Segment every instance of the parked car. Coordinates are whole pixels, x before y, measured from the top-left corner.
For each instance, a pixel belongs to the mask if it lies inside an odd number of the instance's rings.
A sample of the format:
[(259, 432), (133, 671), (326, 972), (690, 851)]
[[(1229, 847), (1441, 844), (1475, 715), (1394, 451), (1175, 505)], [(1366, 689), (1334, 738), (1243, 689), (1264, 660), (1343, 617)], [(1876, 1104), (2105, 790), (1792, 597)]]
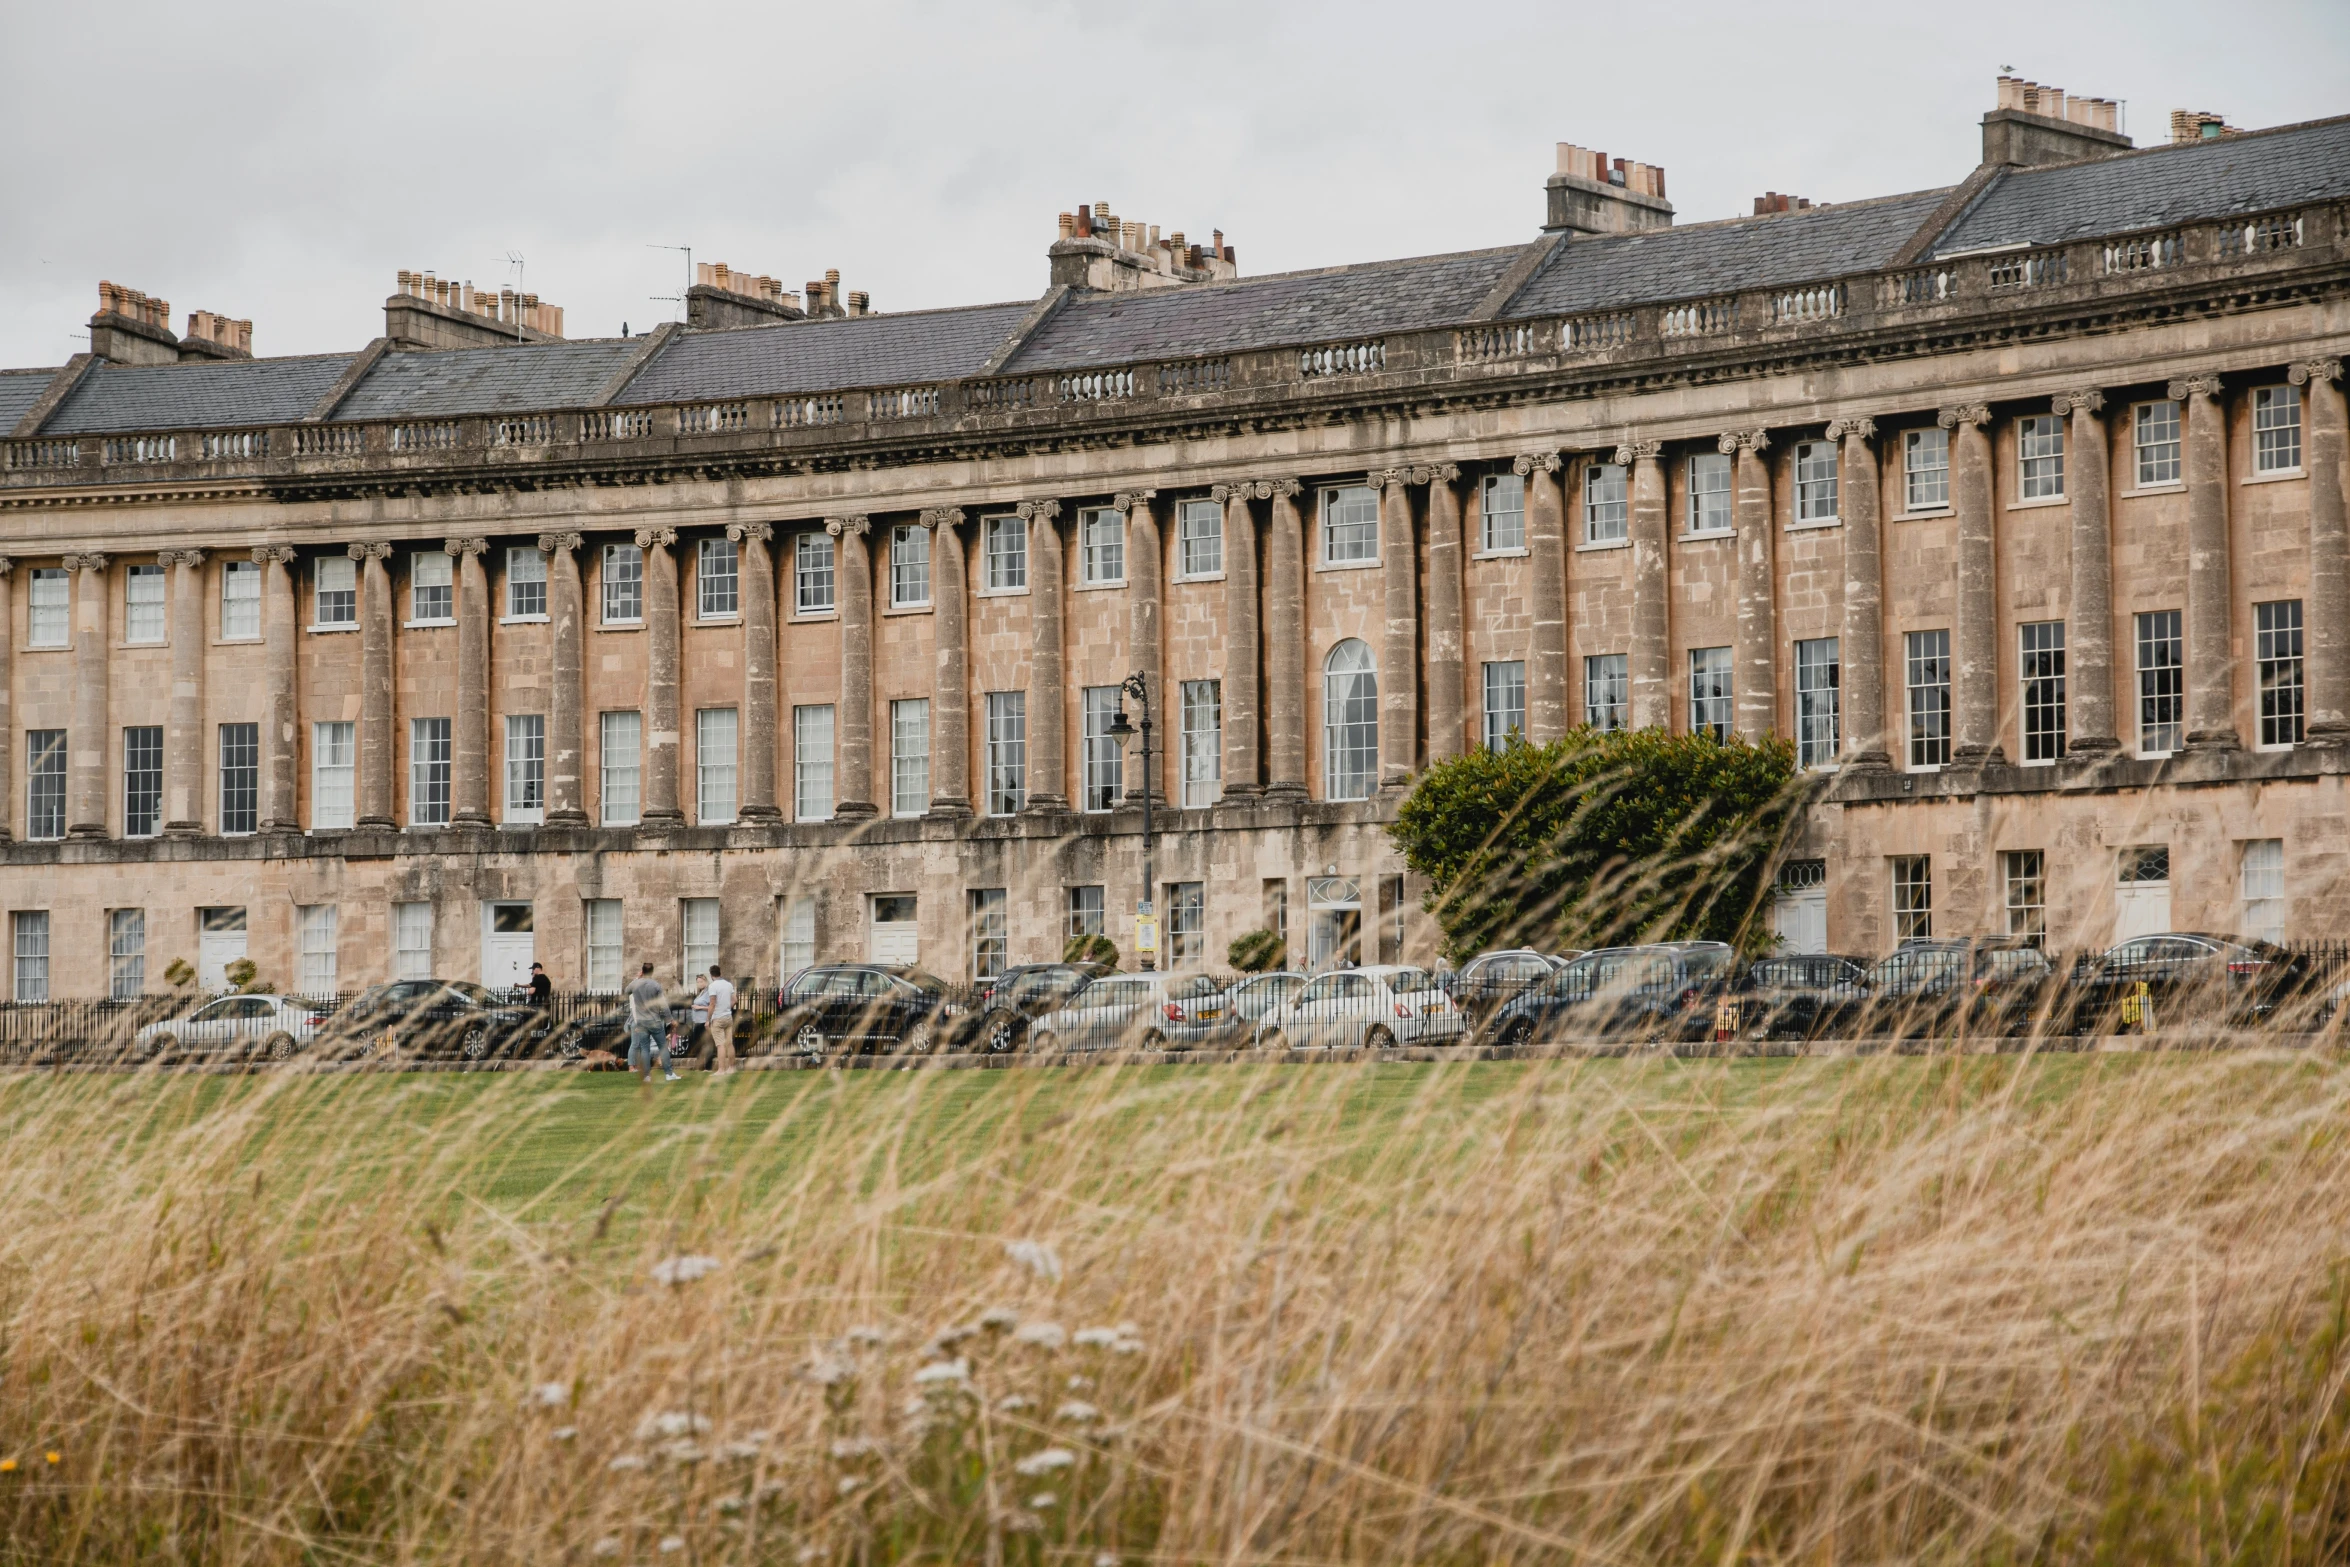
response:
[(1308, 981), (1302, 973), (1279, 971), (1240, 978), (1230, 983), (1216, 1002), (1200, 1005), (1182, 1003), (1187, 1016), (1165, 1025), (1170, 1043), (1191, 1047), (1231, 1048), (1256, 1044), (1264, 1017), (1291, 999)]
[(971, 1015), (958, 989), (932, 973), (909, 965), (835, 963), (804, 969), (779, 989), (777, 1008), (779, 1023), (771, 1037), (780, 1040), (782, 1049), (818, 1059), (838, 1050), (857, 1053), (899, 1049), (926, 1054), (953, 1040)]
[(1260, 1026), (1260, 1038), (1268, 1048), (1382, 1049), (1454, 1039), (1462, 1034), (1461, 1010), (1430, 970), (1408, 965), (1377, 965), (1326, 973), (1308, 982), (1285, 1004), (1268, 1013)]
[(224, 1054), (286, 1060), (308, 1045), (327, 1021), (326, 1014), (304, 999), (272, 994), (242, 994), (209, 1001), (182, 1018), (168, 1019), (144, 1026), (133, 1034), (132, 1048), (135, 1058), (160, 1064), (193, 1054)]
[(1116, 972), (1110, 965), (1092, 962), (1023, 965), (1009, 969), (985, 985), (978, 994), (978, 1020), (972, 1032), (974, 1047), (993, 1054), (1017, 1050), (1026, 1040), (1033, 1019), (1068, 1006), (1074, 996), (1095, 981)]
[(1505, 1002), (1531, 984), (1546, 979), (1572, 958), (1555, 958), (1530, 949), (1511, 949), (1481, 953), (1464, 964), (1452, 979), (1449, 991), (1462, 1009), (1472, 1027), (1480, 1026)]
[(2016, 1035), (2027, 1033), (2044, 1017), (2055, 993), (2055, 976), (2044, 952), (2023, 936), (1908, 940), (1866, 972), (1869, 998), (1855, 1028), (1872, 1037), (1928, 1037), (1945, 1034)]
[(1712, 1033), (1717, 1001), (1738, 979), (1734, 952), (1721, 942), (1687, 941), (1598, 949), (1573, 960), (1548, 979), (1527, 988), (1497, 1009), (1483, 1031), (1483, 1038), (1511, 1048), (1568, 1037), (1637, 1037), (1647, 1039), (1704, 1039)]
[(1850, 1033), (1861, 1017), (1868, 995), (1866, 959), (1832, 954), (1787, 954), (1759, 960), (1748, 967), (1739, 994), (1740, 1032), (1768, 1039), (1812, 1039)]
[(1220, 1021), (1227, 982), (1205, 974), (1156, 971), (1136, 974), (1115, 973), (1096, 980), (1077, 992), (1063, 1008), (1037, 1017), (1031, 1025), (1030, 1047), (1037, 1052), (1179, 1047), (1193, 1043), (1195, 1025)]
[[(567, 1060), (577, 1060), (589, 1051), (600, 1050), (625, 1059), (628, 1044), (630, 1009), (624, 1004), (555, 1025), (551, 1038), (550, 1052)], [(671, 1041), (669, 1055), (671, 1062), (701, 1061), (715, 1051), (698, 1049), (692, 1023), (690, 1001), (681, 1000), (668, 1007), (667, 1035)]]
[(455, 980), (424, 979), (397, 981), (372, 987), (330, 1018), (322, 1031), (340, 1053), (391, 1056), (403, 1053), (454, 1056), (470, 1061), (538, 1053), (553, 1036), (554, 1023), (547, 1013), (529, 1005), (514, 1004), (477, 983)]
[[(2073, 978), (2069, 999), (2069, 1031), (2077, 1035), (2120, 1032), (2126, 1003), (2143, 983), (2157, 1027), (2184, 1023), (2254, 1025), (2293, 1011), (2318, 985), (2310, 958), (2263, 941), (2239, 939), (2198, 932), (2172, 932), (2139, 937), (2110, 949)], [(2323, 1010), (2314, 1001), (2307, 1011)]]

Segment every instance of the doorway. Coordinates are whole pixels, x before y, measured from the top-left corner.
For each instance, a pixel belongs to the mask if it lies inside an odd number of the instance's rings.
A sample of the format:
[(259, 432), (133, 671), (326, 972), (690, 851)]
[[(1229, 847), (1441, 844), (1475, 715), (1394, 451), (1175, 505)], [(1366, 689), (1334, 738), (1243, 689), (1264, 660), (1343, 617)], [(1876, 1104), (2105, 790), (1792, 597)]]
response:
[(1800, 860), (1783, 863), (1773, 902), (1773, 928), (1787, 954), (1823, 954), (1828, 951), (1826, 927), (1827, 901), (1824, 860)]
[(484, 904), (481, 984), (494, 990), (528, 986), (530, 966), (535, 959), (535, 926), (533, 905), (525, 902), (497, 902)]
[(227, 967), (248, 957), (248, 922), (246, 909), (217, 907), (199, 909), (198, 981), (200, 988), (209, 992), (220, 992), (231, 988), (226, 972)]
[(1309, 927), (1308, 940), (1308, 971), (1317, 973), (1334, 966), (1360, 964), (1362, 910), (1359, 883), (1351, 878), (1329, 876), (1308, 878)]
[(2166, 933), (2172, 929), (2170, 867), (2168, 845), (2138, 845), (2120, 850), (2115, 899), (2115, 924), (2113, 942), (2117, 945), (2141, 936)]
[(877, 894), (872, 897), (869, 947), (870, 961), (880, 964), (912, 965), (918, 962), (918, 910), (916, 894)]

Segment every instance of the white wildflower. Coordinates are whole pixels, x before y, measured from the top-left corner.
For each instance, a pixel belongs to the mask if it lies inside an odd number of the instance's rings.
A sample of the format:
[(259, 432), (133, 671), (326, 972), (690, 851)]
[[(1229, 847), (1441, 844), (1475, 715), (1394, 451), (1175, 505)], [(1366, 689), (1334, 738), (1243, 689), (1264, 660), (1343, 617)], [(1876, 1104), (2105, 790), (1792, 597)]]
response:
[(1092, 1378), (1081, 1374), (1069, 1376), (1064, 1383), (1068, 1390), (1081, 1392), (1093, 1389), (1094, 1383)]
[(959, 1358), (938, 1362), (923, 1366), (914, 1373), (913, 1381), (916, 1386), (930, 1386), (967, 1383), (969, 1379), (969, 1366), (967, 1360)]
[(862, 1324), (851, 1327), (847, 1332), (846, 1337), (850, 1343), (876, 1347), (886, 1344), (891, 1336), (887, 1329), (877, 1325)]
[(1017, 1413), (1035, 1407), (1035, 1400), (1025, 1395), (1013, 1394), (1005, 1397), (998, 1402), (998, 1410), (1005, 1413)]
[(667, 1554), (684, 1550), (685, 1542), (682, 1536), (670, 1535), (662, 1538), (659, 1542), (657, 1548), (660, 1553)]
[(749, 1461), (758, 1458), (762, 1445), (757, 1441), (737, 1440), (725, 1444), (720, 1450), (720, 1456), (730, 1461)]
[(720, 1498), (716, 1504), (717, 1511), (723, 1515), (732, 1515), (741, 1513), (746, 1505), (743, 1499), (737, 1495)]
[(683, 1412), (666, 1412), (657, 1414), (648, 1414), (636, 1427), (636, 1438), (641, 1441), (649, 1441), (657, 1437), (674, 1438), (707, 1433), (711, 1430), (711, 1421), (705, 1416)]
[(612, 1459), (607, 1466), (611, 1472), (620, 1472), (645, 1468), (645, 1459), (639, 1455), (625, 1454)]
[(701, 1461), (705, 1455), (703, 1449), (689, 1437), (664, 1444), (660, 1451), (663, 1456), (678, 1464), (691, 1464)]
[(1041, 1512), (1056, 1506), (1058, 1499), (1057, 1494), (1050, 1492), (1041, 1492), (1027, 1499), (1027, 1507), (1034, 1511)]
[(1118, 1323), (1115, 1330), (1120, 1337), (1131, 1338), (1138, 1337), (1140, 1332), (1139, 1325), (1129, 1320)]
[(836, 1494), (843, 1496), (849, 1495), (862, 1487), (865, 1482), (858, 1477), (848, 1476), (839, 1480), (836, 1486)]
[(823, 1387), (832, 1387), (851, 1380), (857, 1375), (857, 1367), (854, 1362), (843, 1358), (820, 1356), (811, 1361), (805, 1372), (808, 1379)]
[(1120, 1355), (1132, 1355), (1140, 1353), (1145, 1347), (1141, 1339), (1130, 1337), (1120, 1337), (1111, 1346), (1113, 1352)]
[(1013, 1510), (1005, 1519), (1004, 1526), (1009, 1532), (1022, 1534), (1042, 1532), (1043, 1522), (1033, 1514), (1025, 1511)]
[(555, 1429), (551, 1434), (554, 1440), (562, 1442), (569, 1442), (575, 1439), (578, 1433), (577, 1428), (573, 1426), (566, 1426)]
[(1083, 1424), (1093, 1422), (1099, 1418), (1100, 1412), (1097, 1407), (1089, 1403), (1073, 1400), (1062, 1403), (1055, 1412), (1055, 1420), (1075, 1424)]
[(877, 1444), (868, 1438), (836, 1439), (830, 1446), (830, 1455), (836, 1460), (844, 1462), (857, 1460), (869, 1456), (877, 1450)]
[(570, 1401), (571, 1384), (561, 1381), (551, 1381), (535, 1386), (532, 1394), (533, 1400), (541, 1407), (562, 1407)]
[(927, 1353), (942, 1354), (978, 1333), (979, 1327), (969, 1324), (955, 1324), (938, 1329), (926, 1347)]
[(618, 1556), (620, 1549), (620, 1541), (615, 1537), (607, 1536), (597, 1541), (591, 1548), (591, 1556), (598, 1558), (608, 1558)]
[(1069, 1449), (1051, 1446), (1016, 1462), (1014, 1468), (1019, 1475), (1032, 1478), (1046, 1475), (1074, 1464), (1076, 1455)]
[(1017, 1342), (1051, 1351), (1058, 1351), (1066, 1341), (1066, 1334), (1058, 1324), (1047, 1322), (1037, 1322), (1022, 1326), (1014, 1336)]
[(721, 1265), (717, 1258), (701, 1255), (689, 1254), (667, 1258), (655, 1264), (650, 1271), (655, 1282), (672, 1286), (694, 1281), (718, 1270)]
[(1048, 1244), (1024, 1239), (1005, 1242), (1005, 1250), (1010, 1261), (1027, 1269), (1040, 1278), (1056, 1282), (1062, 1277), (1062, 1265), (1056, 1251)]
[(1114, 1328), (1091, 1327), (1078, 1330), (1073, 1337), (1074, 1344), (1079, 1347), (1094, 1348), (1109, 1348), (1117, 1342), (1119, 1335)]
[(1093, 1562), (1093, 1567), (1120, 1567), (1120, 1560), (1115, 1554), (1105, 1552), (1097, 1554)]
[(1019, 1324), (1019, 1314), (1010, 1308), (1000, 1306), (991, 1308), (981, 1314), (978, 1323), (981, 1328), (993, 1332), (1009, 1332)]

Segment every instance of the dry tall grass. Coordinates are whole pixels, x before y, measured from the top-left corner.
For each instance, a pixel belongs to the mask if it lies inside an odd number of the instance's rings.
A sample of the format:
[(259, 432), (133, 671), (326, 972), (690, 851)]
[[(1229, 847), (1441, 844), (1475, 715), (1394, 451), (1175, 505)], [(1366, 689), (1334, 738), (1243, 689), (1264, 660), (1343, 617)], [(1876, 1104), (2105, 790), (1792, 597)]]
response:
[(267, 1080), (213, 1095), (152, 1078), (0, 1083), (0, 1457), (0, 1558), (12, 1562), (1594, 1561), (2339, 1560), (2350, 1547), (2342, 1263), (2350, 1241), (2350, 1071), (2332, 1061), (2239, 1057), (1973, 1060), (882, 1074), (689, 1085), (696, 1127), (619, 1112), (538, 1197), (507, 1160), (547, 1121), (640, 1091), (614, 1080)]

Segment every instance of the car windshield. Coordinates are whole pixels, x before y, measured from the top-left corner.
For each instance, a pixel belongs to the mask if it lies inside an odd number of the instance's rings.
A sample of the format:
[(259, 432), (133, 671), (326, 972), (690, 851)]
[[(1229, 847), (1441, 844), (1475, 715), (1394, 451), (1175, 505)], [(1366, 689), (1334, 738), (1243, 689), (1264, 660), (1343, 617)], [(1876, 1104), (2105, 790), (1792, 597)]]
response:
[(1910, 949), (1897, 952), (1880, 961), (1869, 970), (1868, 980), (1872, 988), (1888, 994), (1904, 994), (1938, 984), (1946, 984), (1956, 980), (1961, 972), (1961, 955), (1955, 951), (1940, 949)]
[(1193, 999), (1221, 994), (1228, 986), (1227, 982), (1205, 974), (1200, 974), (1169, 980), (1166, 994), (1170, 999), (1181, 1000)]
[(1423, 969), (1406, 967), (1399, 969), (1386, 976), (1386, 982), (1391, 990), (1398, 993), (1415, 993), (1436, 988), (1437, 982), (1429, 972)]
[(929, 972), (915, 968), (907, 968), (896, 972), (895, 977), (916, 988), (934, 995), (945, 995), (954, 988), (948, 982)]

